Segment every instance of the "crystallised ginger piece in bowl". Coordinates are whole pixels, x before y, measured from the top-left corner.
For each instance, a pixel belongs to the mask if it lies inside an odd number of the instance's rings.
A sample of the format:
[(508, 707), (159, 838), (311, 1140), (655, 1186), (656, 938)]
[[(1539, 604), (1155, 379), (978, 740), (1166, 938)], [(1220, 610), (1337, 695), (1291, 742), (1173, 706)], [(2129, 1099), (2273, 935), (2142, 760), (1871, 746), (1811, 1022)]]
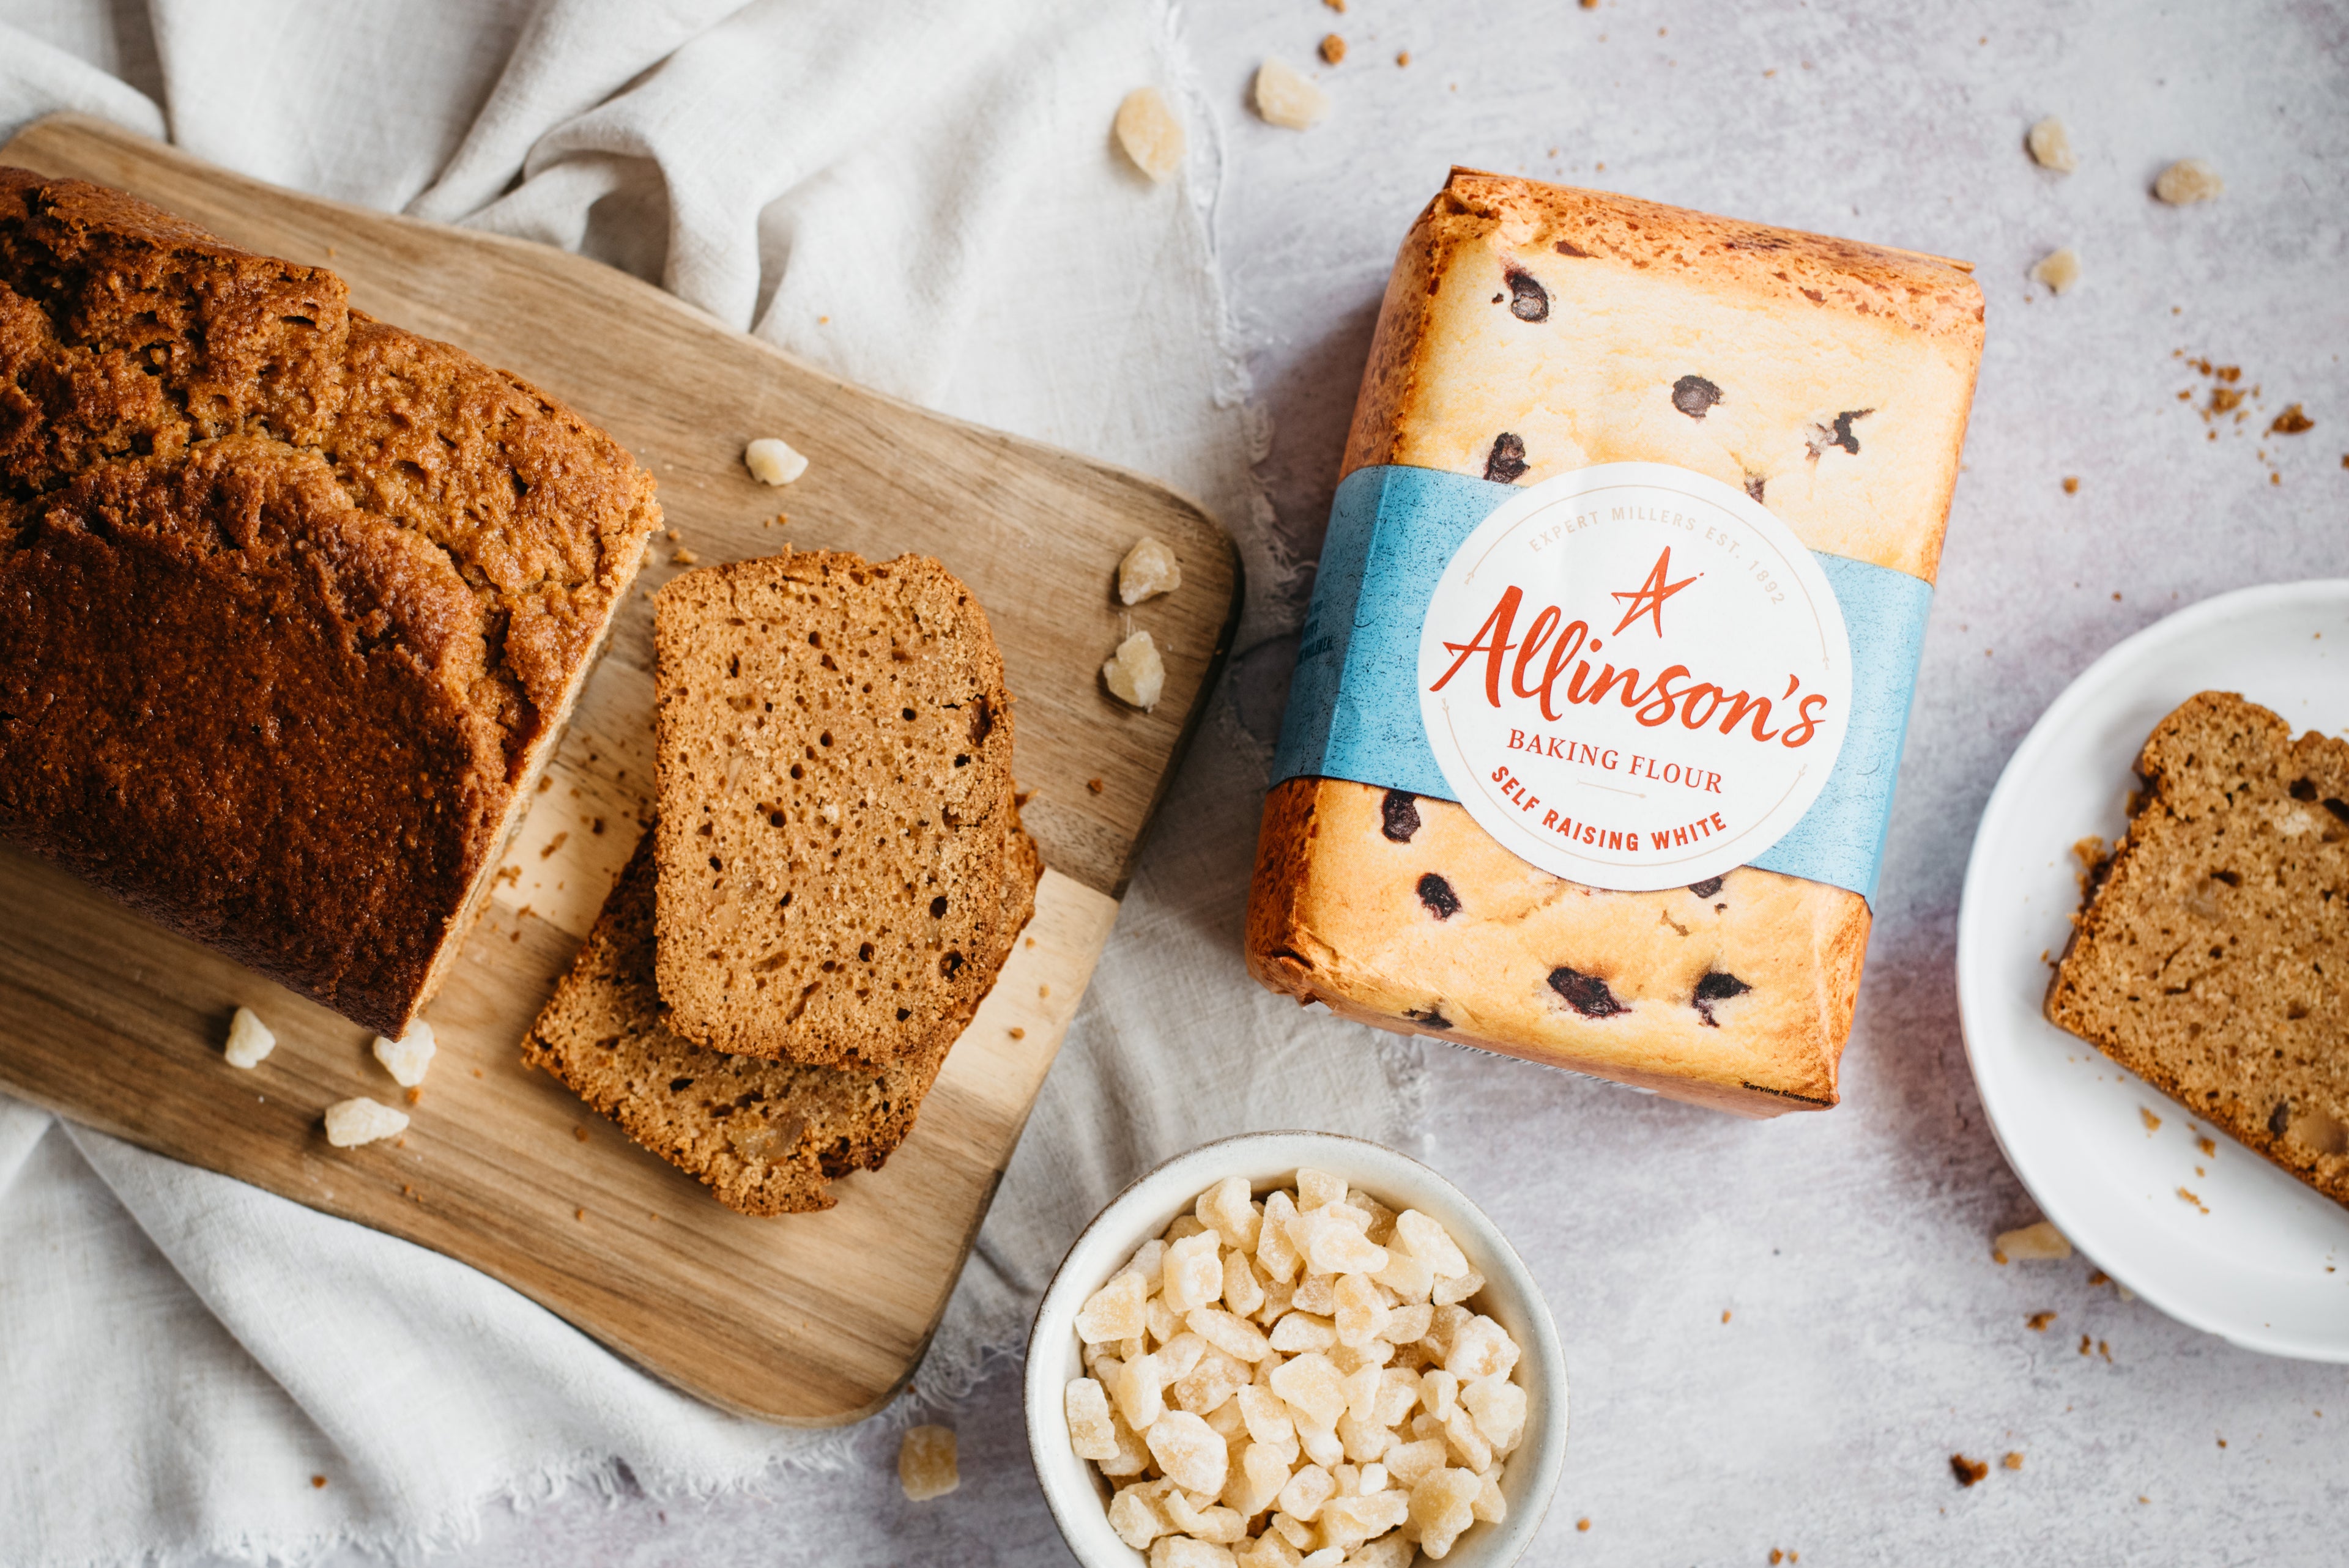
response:
[[(1196, 1150), (1129, 1189), (1081, 1238), (1044, 1301), (1029, 1352), (1030, 1449), (1056, 1518), (1080, 1560), (1293, 1568), (1303, 1563), (1508, 1563), (1529, 1541), (1554, 1485), (1565, 1435), (1565, 1377), (1553, 1327), (1522, 1264), (1485, 1218), (1431, 1171), (1376, 1146), (1319, 1134), (1256, 1134)], [(1294, 1163), (1268, 1170), (1286, 1146)]]

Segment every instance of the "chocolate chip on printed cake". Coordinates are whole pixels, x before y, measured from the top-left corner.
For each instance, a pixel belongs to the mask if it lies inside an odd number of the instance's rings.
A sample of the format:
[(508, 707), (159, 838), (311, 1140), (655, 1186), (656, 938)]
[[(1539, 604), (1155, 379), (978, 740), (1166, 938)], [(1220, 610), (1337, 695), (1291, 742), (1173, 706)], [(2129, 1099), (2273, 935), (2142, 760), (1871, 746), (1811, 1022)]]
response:
[(1722, 971), (1712, 971), (1701, 977), (1694, 989), (1692, 1004), (1706, 1026), (1720, 1027), (1713, 1010), (1713, 1006), (1752, 991), (1752, 985), (1731, 974)]
[(1438, 1030), (1450, 1030), (1453, 1026), (1451, 1023), (1442, 1013), (1439, 1006), (1432, 1006), (1425, 1009), (1406, 1009), (1404, 1016), (1428, 1028)]
[(1709, 899), (1721, 891), (1724, 880), (1717, 875), (1690, 885), (1688, 891), (1700, 899)]
[(1487, 480), (1514, 484), (1529, 468), (1522, 438), (1514, 433), (1503, 432), (1495, 438), (1483, 475)]
[(1542, 284), (1529, 273), (1521, 269), (1512, 268), (1505, 275), (1511, 295), (1509, 304), (1510, 313), (1518, 320), (1532, 324), (1547, 322), (1550, 308), (1549, 297)]
[(1461, 900), (1446, 879), (1433, 872), (1423, 874), (1416, 885), (1416, 892), (1423, 904), (1440, 921), (1447, 920), (1462, 909)]
[(1673, 385), (1670, 399), (1676, 409), (1692, 419), (1702, 420), (1712, 407), (1723, 400), (1720, 387), (1704, 377), (1691, 374), (1682, 376)]
[(1837, 413), (1830, 424), (1814, 424), (1806, 439), (1808, 456), (1816, 462), (1829, 448), (1837, 448), (1856, 457), (1860, 451), (1860, 445), (1853, 428), (1855, 422), (1875, 412), (1871, 407)]
[(1758, 503), (1764, 503), (1766, 476), (1749, 472), (1744, 479), (1744, 487), (1746, 493)]
[(1399, 789), (1389, 789), (1383, 796), (1381, 834), (1392, 842), (1408, 843), (1419, 830), (1421, 821), (1415, 804), (1415, 796)]
[(1591, 1018), (1602, 1018), (1629, 1011), (1628, 1007), (1614, 995), (1602, 977), (1579, 972), (1570, 967), (1560, 966), (1552, 970), (1547, 978), (1547, 985), (1580, 1015)]

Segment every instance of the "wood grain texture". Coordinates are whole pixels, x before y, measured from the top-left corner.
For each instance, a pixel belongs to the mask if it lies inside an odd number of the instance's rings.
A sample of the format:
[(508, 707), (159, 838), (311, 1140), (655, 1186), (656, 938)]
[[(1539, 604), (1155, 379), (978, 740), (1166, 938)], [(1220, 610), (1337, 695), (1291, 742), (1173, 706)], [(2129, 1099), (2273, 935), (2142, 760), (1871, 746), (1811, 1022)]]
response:
[[(334, 267), (363, 310), (457, 346), (542, 386), (611, 432), (656, 474), (674, 541), (659, 539), (501, 872), (489, 910), (428, 1016), (441, 1047), (403, 1140), (348, 1151), (326, 1146), (319, 1119), (326, 1105), (357, 1094), (405, 1104), (357, 1026), (139, 917), (44, 862), (0, 851), (0, 1085), (63, 1115), (448, 1253), (514, 1286), (655, 1372), (728, 1409), (793, 1425), (840, 1422), (874, 1411), (908, 1377), (931, 1332), (1107, 935), (1136, 849), (1228, 646), (1241, 585), (1231, 542), (1196, 506), (1136, 475), (926, 412), (828, 377), (623, 273), (543, 246), (399, 219), (275, 190), (93, 120), (56, 116), (0, 148), (0, 162), (123, 188), (251, 249)], [(820, 545), (880, 558), (911, 551), (936, 556), (975, 590), (1002, 647), (1017, 710), (1023, 815), (1049, 863), (1033, 922), (931, 1091), (913, 1135), (882, 1171), (846, 1178), (831, 1212), (761, 1221), (734, 1214), (518, 1058), (518, 1043), (574, 952), (650, 813), (652, 719), (648, 591), (693, 558), (701, 564)], [(1109, 698), (1097, 672), (1130, 623), (1154, 631), (1169, 669), (1164, 699), (1147, 715)], [(1174, 546), (1185, 579), (1175, 593), (1125, 612), (1112, 592), (1117, 561), (1145, 532)], [(739, 459), (747, 440), (773, 433), (811, 456), (807, 477), (781, 490), (750, 480)], [(218, 1047), (235, 1006), (252, 1006), (278, 1033), (277, 1051), (250, 1073), (226, 1067)]]

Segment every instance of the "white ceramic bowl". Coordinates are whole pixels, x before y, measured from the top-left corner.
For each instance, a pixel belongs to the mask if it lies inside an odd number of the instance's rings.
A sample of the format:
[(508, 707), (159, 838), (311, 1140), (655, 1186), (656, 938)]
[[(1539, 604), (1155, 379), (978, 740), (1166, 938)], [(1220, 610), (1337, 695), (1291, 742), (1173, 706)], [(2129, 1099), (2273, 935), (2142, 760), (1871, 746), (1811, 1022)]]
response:
[(1479, 1523), (1457, 1539), (1444, 1568), (1501, 1568), (1517, 1561), (1533, 1539), (1557, 1487), (1568, 1436), (1568, 1384), (1563, 1355), (1551, 1316), (1528, 1270), (1493, 1222), (1453, 1185), (1423, 1164), (1378, 1144), (1313, 1131), (1272, 1131), (1238, 1136), (1201, 1146), (1162, 1165), (1132, 1184), (1100, 1213), (1070, 1249), (1040, 1306), (1028, 1346), (1025, 1398), (1030, 1456), (1046, 1500), (1073, 1554), (1088, 1568), (1134, 1568), (1143, 1557), (1119, 1540), (1107, 1522), (1108, 1482), (1072, 1452), (1063, 1406), (1067, 1383), (1084, 1375), (1073, 1319), (1080, 1307), (1144, 1241), (1158, 1234), (1215, 1182), (1235, 1174), (1247, 1178), (1258, 1194), (1290, 1182), (1300, 1165), (1330, 1171), (1397, 1210), (1414, 1209), (1442, 1222), (1487, 1284), (1468, 1305), (1497, 1320), (1522, 1348), (1515, 1377), (1530, 1397), (1523, 1443), (1507, 1460), (1503, 1490), (1508, 1514), (1497, 1524)]
[[(2085, 834), (2119, 837), (2136, 758), (2154, 725), (2200, 689), (2238, 691), (2301, 728), (2349, 731), (2349, 580), (2252, 587), (2208, 599), (2143, 629), (2100, 657), (2054, 702), (2009, 761), (1979, 824), (1966, 878), (1957, 937), (1957, 995), (1969, 1060), (1993, 1130), (2011, 1164), (2051, 1221), (2101, 1268), (2172, 1316), (2253, 1351), (2349, 1363), (2349, 1213), (2044, 1019), (2049, 955), (2063, 952), (2081, 894), (2070, 846)], [(2215, 1157), (2196, 1140), (2214, 1138)]]

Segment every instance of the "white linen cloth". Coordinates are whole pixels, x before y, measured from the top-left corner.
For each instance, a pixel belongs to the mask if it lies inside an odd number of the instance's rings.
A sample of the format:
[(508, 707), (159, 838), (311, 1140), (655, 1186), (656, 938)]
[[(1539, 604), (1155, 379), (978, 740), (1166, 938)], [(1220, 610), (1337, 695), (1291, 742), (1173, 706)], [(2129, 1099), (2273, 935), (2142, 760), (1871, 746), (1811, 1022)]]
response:
[[(331, 196), (566, 245), (636, 270), (731, 324), (874, 387), (1153, 473), (1203, 499), (1241, 539), (1254, 595), (1239, 645), (1273, 628), (1283, 580), (1248, 465), (1259, 440), (1224, 332), (1211, 244), (1218, 151), (1214, 111), (1170, 57), (1167, 7), (1096, 0), (378, 0), (378, 4), (0, 1), (0, 135), (59, 108), (99, 114), (251, 175)], [(0, 1563), (33, 1566), (227, 1556), (295, 1561), (342, 1543), (404, 1553), (464, 1534), (488, 1500), (542, 1496), (623, 1461), (647, 1491), (699, 1492), (836, 1457), (838, 1440), (728, 1418), (664, 1387), (510, 1290), (449, 1259), (0, 1099)], [(1261, 993), (1241, 974), (1237, 940), (1264, 759), (1219, 703), (1161, 817), (1122, 918), (918, 1380), (913, 1404), (951, 1403), (993, 1354), (1015, 1348), (1037, 1295), (1078, 1229), (1127, 1179), (1202, 1139), (1265, 1126), (1313, 1125), (1394, 1140), (1412, 1126), (1417, 1055)], [(1108, 129), (1124, 92), (1154, 81), (1178, 102), (1194, 136), (1186, 180), (1154, 188), (1117, 157)]]

